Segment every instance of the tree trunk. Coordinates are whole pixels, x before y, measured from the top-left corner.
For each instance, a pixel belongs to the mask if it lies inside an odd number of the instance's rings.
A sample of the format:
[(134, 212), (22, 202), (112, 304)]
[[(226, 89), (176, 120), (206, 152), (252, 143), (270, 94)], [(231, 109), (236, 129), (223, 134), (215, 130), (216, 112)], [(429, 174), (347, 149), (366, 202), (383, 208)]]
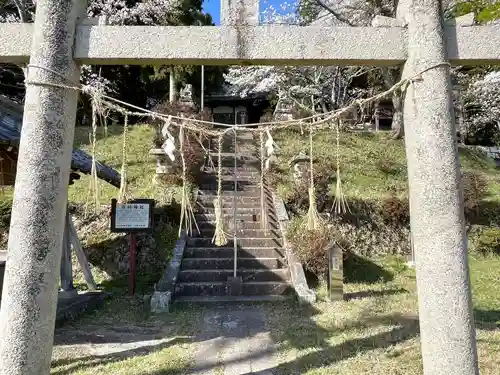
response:
[(393, 93), (392, 97), (392, 101), (394, 109), (391, 128), (392, 128), (392, 139), (399, 139), (403, 138), (404, 134), (404, 130), (403, 107), (403, 96), (402, 92), (398, 90)]
[[(404, 134), (404, 128), (403, 105), (403, 94), (400, 90), (396, 90), (392, 96), (392, 102), (394, 111), (392, 121), (392, 139), (399, 139), (403, 138)], [(399, 66), (395, 68), (382, 68), (382, 74), (384, 79), (385, 89), (389, 89), (399, 82), (401, 78), (402, 70)]]

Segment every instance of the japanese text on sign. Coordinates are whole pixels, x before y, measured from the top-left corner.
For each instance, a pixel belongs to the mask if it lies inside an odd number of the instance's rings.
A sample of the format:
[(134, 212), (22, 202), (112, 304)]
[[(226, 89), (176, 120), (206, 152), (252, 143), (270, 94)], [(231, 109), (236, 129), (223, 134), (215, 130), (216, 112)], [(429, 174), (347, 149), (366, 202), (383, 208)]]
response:
[(138, 203), (134, 204), (116, 204), (115, 229), (145, 229), (149, 228), (150, 212), (149, 213), (150, 208), (149, 204), (142, 204)]

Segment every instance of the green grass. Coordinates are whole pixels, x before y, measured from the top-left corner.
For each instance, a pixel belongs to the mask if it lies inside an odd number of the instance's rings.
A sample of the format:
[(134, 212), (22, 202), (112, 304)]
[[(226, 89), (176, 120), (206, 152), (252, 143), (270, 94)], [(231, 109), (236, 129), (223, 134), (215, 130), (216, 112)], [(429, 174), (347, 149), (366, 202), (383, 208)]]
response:
[[(341, 177), (344, 193), (348, 199), (376, 200), (386, 195), (390, 191), (403, 196), (407, 196), (407, 172), (404, 145), (403, 140), (393, 140), (383, 133), (374, 134), (360, 133), (341, 133), (340, 140), (340, 158)], [(285, 130), (275, 134), (275, 140), (280, 148), (278, 171), (282, 182), (278, 187), (284, 197), (289, 190), (292, 178), (288, 163), (291, 158), (301, 152), (309, 155), (309, 135), (291, 130)], [(478, 153), (464, 149), (460, 149), (460, 160), (462, 169), (466, 171), (471, 170), (484, 174), (488, 181), (488, 199), (495, 201), (500, 200), (500, 176), (493, 162)], [(313, 149), (313, 155), (315, 162), (315, 168), (333, 178), (336, 170), (336, 154), (335, 135), (334, 131), (320, 131), (314, 134)], [(332, 180), (331, 193), (335, 187)]]
[[(371, 291), (371, 297), (330, 304), (323, 300), (308, 310), (290, 305), (286, 311), (275, 309), (270, 325), (275, 333), (276, 340), (282, 343), (280, 374), (300, 374), (317, 375), (344, 374), (349, 375), (370, 373), (376, 375), (422, 374), (415, 278), (414, 270), (406, 269), (402, 264), (402, 260), (395, 257), (386, 257), (374, 261), (373, 267), (381, 266), (392, 275), (392, 279), (373, 283), (359, 282), (346, 285), (346, 294)], [(476, 318), (479, 356), (481, 374), (496, 374), (500, 365), (500, 299), (496, 292), (500, 267), (500, 258), (482, 258), (471, 261), (474, 308)]]
[[(128, 183), (127, 192), (128, 198), (151, 198), (156, 200), (156, 206), (165, 206), (170, 204), (173, 199), (179, 199), (180, 188), (176, 186), (168, 186), (154, 182), (156, 160), (148, 153), (153, 146), (154, 131), (153, 127), (146, 125), (135, 125), (128, 128), (127, 142), (126, 146)], [(121, 173), (123, 144), (123, 126), (114, 125), (108, 126), (106, 135), (104, 127), (97, 130), (96, 159)], [(109, 221), (107, 217), (96, 219), (81, 235), (80, 240), (87, 246), (98, 247), (104, 253), (108, 251), (111, 255), (116, 247), (126, 246), (128, 242), (118, 236), (111, 234), (109, 230)], [(156, 226), (154, 238), (159, 257), (155, 261), (161, 260), (162, 264), (170, 258), (170, 253), (177, 238), (177, 228), (168, 223), (159, 222)], [(106, 290), (120, 293), (127, 290), (128, 280), (127, 276), (110, 278), (97, 263), (94, 269), (95, 280), (102, 285)], [(81, 178), (69, 187), (69, 202), (85, 205), (89, 196), (91, 176), (81, 174)], [(99, 180), (98, 187), (98, 200), (100, 204), (110, 204), (112, 198), (117, 198), (119, 194), (119, 189), (104, 181)], [(74, 146), (91, 153), (91, 147), (89, 143), (90, 129), (86, 127), (76, 127)], [(139, 292), (148, 292), (151, 287), (159, 278), (160, 274), (142, 274), (138, 273), (137, 278)], [(77, 273), (76, 277), (79, 287), (84, 289), (85, 285)]]
[[(293, 302), (262, 305), (267, 318), (266, 325), (273, 341), (278, 344), (278, 362), (274, 368), (275, 374), (284, 375), (298, 374), (313, 375), (355, 375), (369, 373), (373, 375), (422, 375), (415, 276), (415, 270), (406, 268), (403, 258), (392, 256), (363, 261), (361, 270), (354, 274), (347, 268), (349, 282), (345, 284), (346, 297), (360, 297), (341, 302), (328, 303), (324, 284), (318, 288), (319, 301), (311, 307), (302, 307)], [(64, 331), (56, 334), (73, 337), (74, 332), (95, 332), (108, 335), (112, 332), (135, 332), (134, 341), (162, 338), (166, 343), (147, 346), (141, 350), (121, 348), (122, 353), (103, 355), (89, 355), (84, 342), (72, 346), (56, 345), (52, 374), (106, 375), (123, 374), (189, 374), (198, 345), (197, 339), (205, 307), (177, 308), (167, 315), (151, 315), (141, 298), (120, 297), (108, 301), (104, 309), (85, 316)], [(497, 375), (500, 364), (500, 299), (497, 292), (500, 270), (500, 257), (479, 257), (471, 259), (471, 275), (473, 287), (474, 312), (476, 318), (479, 359), (482, 375)]]
[[(153, 145), (154, 129), (147, 125), (129, 126), (127, 141), (128, 191), (135, 198), (150, 198), (158, 195), (158, 189), (153, 181), (156, 163), (154, 157), (148, 154)], [(98, 129), (96, 147), (96, 158), (101, 162), (115, 169), (120, 173), (122, 164), (123, 134), (123, 126), (108, 126), (108, 134), (104, 135), (104, 128)], [(69, 188), (69, 200), (76, 203), (85, 203), (89, 192), (90, 176), (84, 175)], [(109, 204), (112, 198), (117, 198), (119, 190), (105, 181), (99, 181), (99, 201), (103, 204)], [(89, 128), (83, 127), (77, 127), (75, 134), (75, 146), (80, 148), (90, 153), (91, 149), (89, 142)]]
[[(148, 153), (153, 146), (154, 129), (148, 125), (135, 125), (129, 127), (127, 140), (128, 178), (128, 192), (135, 198), (145, 198), (156, 197), (157, 199), (169, 201), (172, 197), (177, 196), (179, 189), (169, 188), (164, 190), (153, 182), (155, 174), (155, 158)], [(103, 128), (99, 128), (96, 135), (96, 159), (121, 173), (122, 162), (123, 136), (123, 126), (113, 125), (107, 127), (107, 135)], [(75, 203), (86, 203), (90, 192), (90, 176), (81, 174), (81, 178), (69, 187), (68, 196), (69, 201)], [(91, 148), (89, 141), (91, 128), (78, 126), (75, 131), (74, 146), (91, 154)], [(118, 197), (119, 189), (104, 181), (99, 179), (98, 187), (100, 204), (110, 204), (111, 199)], [(13, 188), (5, 188), (2, 197), (2, 201), (11, 201)]]
[[(83, 340), (74, 339), (73, 328), (64, 327), (56, 331), (56, 342), (63, 343), (54, 347), (51, 375), (71, 374), (78, 375), (96, 374), (131, 375), (142, 374), (146, 375), (187, 374), (186, 370), (191, 366), (191, 355), (190, 348), (191, 338), (196, 332), (196, 323), (200, 318), (200, 311), (175, 311), (171, 314), (155, 316), (149, 314), (147, 305), (143, 300), (141, 296), (136, 297), (116, 297), (107, 301), (104, 308), (84, 316), (77, 322), (79, 332), (86, 332), (88, 336)], [(88, 350), (87, 340), (95, 343), (93, 352)], [(72, 345), (66, 345), (67, 342), (77, 343)]]

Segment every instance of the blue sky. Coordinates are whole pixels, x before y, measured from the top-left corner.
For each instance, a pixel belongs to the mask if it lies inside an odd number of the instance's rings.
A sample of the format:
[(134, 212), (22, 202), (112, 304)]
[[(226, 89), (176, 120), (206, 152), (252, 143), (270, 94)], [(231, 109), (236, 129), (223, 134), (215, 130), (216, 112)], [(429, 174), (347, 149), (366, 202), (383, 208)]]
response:
[[(203, 3), (203, 12), (211, 14), (212, 17), (215, 24), (218, 25), (220, 24), (220, 0), (204, 0)], [(279, 4), (283, 3), (283, 0), (267, 0), (265, 6), (266, 8), (269, 4), (278, 7)], [(261, 8), (262, 8), (264, 0), (261, 0)]]
[(213, 20), (216, 25), (219, 25), (220, 21), (220, 0), (204, 0), (203, 3), (203, 9), (204, 13), (208, 13), (212, 16)]

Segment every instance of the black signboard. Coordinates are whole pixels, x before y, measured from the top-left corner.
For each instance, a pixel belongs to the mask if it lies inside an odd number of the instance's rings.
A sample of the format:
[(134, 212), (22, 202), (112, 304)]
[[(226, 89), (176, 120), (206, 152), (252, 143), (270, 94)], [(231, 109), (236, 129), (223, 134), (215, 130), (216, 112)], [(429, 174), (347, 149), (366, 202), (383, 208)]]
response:
[(138, 199), (124, 203), (117, 203), (116, 199), (112, 199), (111, 222), (111, 231), (117, 233), (127, 233), (152, 232), (154, 227), (154, 211), (155, 201), (152, 199)]

